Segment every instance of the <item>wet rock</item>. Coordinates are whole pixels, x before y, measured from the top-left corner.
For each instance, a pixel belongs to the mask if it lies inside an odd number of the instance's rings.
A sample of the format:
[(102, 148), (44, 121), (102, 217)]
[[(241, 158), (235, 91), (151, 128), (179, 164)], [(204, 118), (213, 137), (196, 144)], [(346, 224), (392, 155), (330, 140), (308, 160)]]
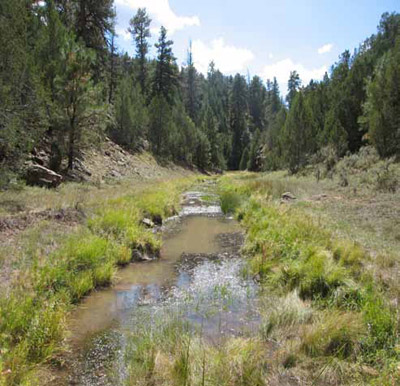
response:
[(137, 262), (141, 262), (150, 261), (154, 260), (144, 251), (142, 251), (138, 249), (134, 249), (132, 252), (132, 261)]
[(54, 188), (60, 185), (63, 179), (61, 175), (43, 166), (36, 164), (30, 164), (27, 169), (26, 176), (26, 182), (30, 185), (41, 186), (43, 187)]
[(150, 228), (153, 228), (155, 225), (153, 221), (147, 218), (143, 218), (145, 219), (142, 219), (142, 225), (143, 223), (146, 227)]
[(290, 192), (286, 192), (282, 194), (281, 198), (282, 200), (287, 201), (296, 200), (296, 196), (292, 193)]
[(149, 246), (136, 248), (132, 251), (132, 261), (135, 262), (145, 262), (152, 261), (160, 257), (160, 252), (158, 251), (154, 251), (150, 245), (147, 245)]

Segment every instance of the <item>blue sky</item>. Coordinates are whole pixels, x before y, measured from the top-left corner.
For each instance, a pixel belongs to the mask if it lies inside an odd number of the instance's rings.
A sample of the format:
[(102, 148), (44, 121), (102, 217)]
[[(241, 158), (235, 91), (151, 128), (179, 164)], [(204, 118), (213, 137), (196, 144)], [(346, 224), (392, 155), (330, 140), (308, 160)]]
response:
[(174, 52), (180, 65), (185, 62), (189, 41), (192, 40), (195, 65), (199, 71), (206, 73), (209, 61), (214, 60), (218, 68), (225, 74), (241, 73), (261, 76), (264, 80), (276, 76), (284, 94), (290, 70), (297, 70), (305, 84), (312, 78), (319, 80), (345, 49), (353, 50), (367, 37), (376, 32), (380, 17), (385, 12), (400, 12), (400, 0), (215, 0), (115, 0), (118, 20), (117, 24), (118, 44), (121, 50), (133, 54), (134, 48), (130, 38), (126, 31), (130, 19), (135, 13), (138, 7), (146, 7), (153, 21), (152, 25), (153, 29), (152, 44), (156, 41), (160, 25), (164, 25), (169, 32), (169, 36), (174, 42)]

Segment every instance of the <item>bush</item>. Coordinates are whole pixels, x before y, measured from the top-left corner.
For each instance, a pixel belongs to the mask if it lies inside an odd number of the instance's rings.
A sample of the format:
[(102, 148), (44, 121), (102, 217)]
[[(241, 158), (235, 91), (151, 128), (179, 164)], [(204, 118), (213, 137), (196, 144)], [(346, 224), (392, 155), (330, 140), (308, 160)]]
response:
[(378, 165), (376, 169), (376, 189), (383, 192), (395, 193), (397, 189), (399, 184), (400, 176), (397, 170), (394, 165), (394, 158), (383, 161), (381, 161)]

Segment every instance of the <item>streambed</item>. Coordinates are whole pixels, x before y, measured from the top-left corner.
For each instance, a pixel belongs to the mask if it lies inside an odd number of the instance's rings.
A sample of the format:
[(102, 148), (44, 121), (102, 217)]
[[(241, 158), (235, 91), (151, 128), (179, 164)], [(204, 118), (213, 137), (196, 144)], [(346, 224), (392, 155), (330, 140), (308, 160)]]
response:
[(51, 383), (61, 385), (124, 385), (126, 376), (126, 353), (129, 337), (136, 329), (150, 329), (153, 322), (162, 320), (168, 314), (177, 314), (195, 328), (200, 327), (204, 337), (214, 344), (219, 344), (225, 337), (251, 334), (257, 327), (259, 320), (257, 309), (257, 285), (244, 272), (240, 250), (244, 236), (236, 221), (223, 215), (220, 206), (218, 196), (213, 193), (213, 184), (205, 183), (194, 190), (183, 194), (181, 214), (165, 222), (163, 229), (163, 245), (160, 259), (142, 263), (133, 263), (119, 271), (117, 284), (111, 288), (95, 292), (86, 298), (70, 317), (68, 345), (72, 348)]

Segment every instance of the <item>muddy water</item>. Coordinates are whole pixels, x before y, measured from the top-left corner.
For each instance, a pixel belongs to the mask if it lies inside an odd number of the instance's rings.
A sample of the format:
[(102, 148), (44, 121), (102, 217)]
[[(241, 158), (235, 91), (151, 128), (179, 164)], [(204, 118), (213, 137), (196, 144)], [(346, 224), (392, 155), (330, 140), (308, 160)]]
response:
[(240, 249), (243, 237), (237, 222), (223, 216), (216, 196), (208, 188), (201, 187), (200, 189), (183, 195), (182, 211), (179, 216), (167, 222), (163, 234), (163, 244), (160, 260), (143, 263), (135, 263), (120, 271), (117, 284), (112, 288), (94, 293), (82, 303), (72, 316), (69, 328), (70, 332), (69, 343), (72, 351), (57, 379), (57, 384), (94, 385), (112, 385), (123, 384), (124, 374), (124, 349), (127, 335), (135, 328), (147, 328), (148, 321), (164, 312), (176, 312), (194, 325), (200, 325), (206, 337), (215, 341), (226, 335), (244, 334), (253, 329), (258, 320), (255, 284), (243, 275), (243, 262), (240, 256)]

